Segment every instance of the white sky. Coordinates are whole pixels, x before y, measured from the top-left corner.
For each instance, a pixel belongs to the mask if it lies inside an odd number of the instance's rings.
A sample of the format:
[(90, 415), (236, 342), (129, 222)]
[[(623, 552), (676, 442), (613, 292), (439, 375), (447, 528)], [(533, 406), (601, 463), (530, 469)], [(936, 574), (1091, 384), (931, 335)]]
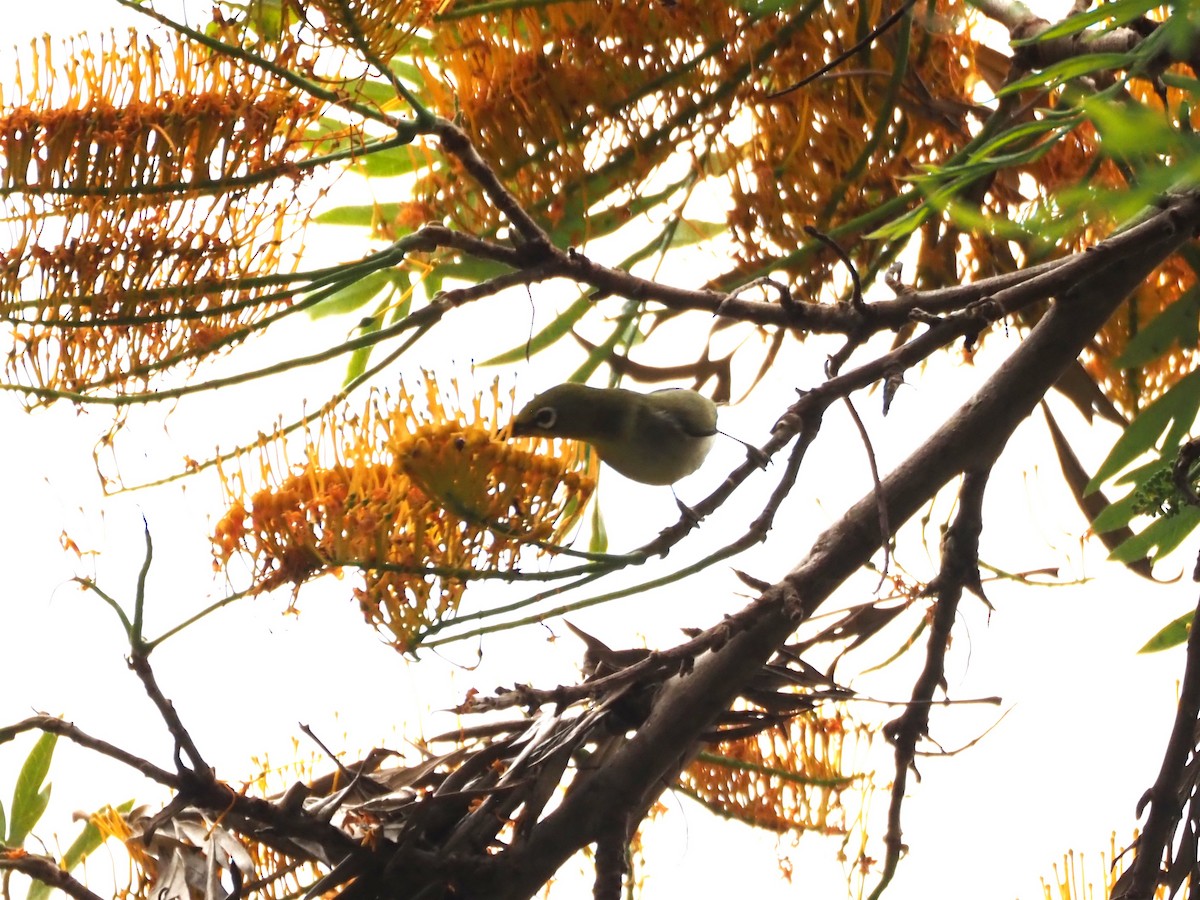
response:
[[(1156, 587), (1105, 565), (1099, 544), (1078, 545), (1084, 523), (1064, 490), (1038, 415), (1023, 425), (990, 482), (983, 554), (988, 562), (1012, 571), (1052, 566), (1101, 581), (1070, 588), (989, 589), (994, 615), (965, 599), (947, 676), (955, 698), (1002, 695), (1008, 716), (976, 746), (952, 758), (924, 759), (903, 814), (909, 854), (887, 896), (894, 898), (1040, 898), (1040, 880), (1069, 848), (1085, 853), (1094, 879), (1113, 829), (1123, 843), (1134, 829), (1133, 807), (1154, 778), (1170, 722), (1182, 651), (1139, 657), (1135, 651), (1158, 627), (1193, 606), (1195, 587), (1187, 580)], [(62, 714), (92, 733), (169, 765), (170, 743), (123, 660), (123, 637), (111, 612), (67, 582), (73, 574), (94, 575), (111, 595), (130, 599), (142, 552), (141, 518), (146, 516), (157, 544), (149, 586), (151, 634), (220, 597), (225, 583), (212, 575), (206, 539), (219, 512), (217, 487), (204, 477), (178, 489), (102, 497), (91, 453), (106, 424), (105, 411), (58, 407), (27, 415), (7, 396), (0, 398), (0, 469), (10, 476), (0, 539), (9, 573), (0, 602), (0, 724), (39, 710)], [(362, 624), (345, 583), (329, 580), (302, 592), (299, 617), (281, 615), (286, 597), (267, 597), (238, 605), (164, 645), (153, 659), (161, 683), (222, 778), (253, 777), (256, 754), (286, 762), (302, 721), (333, 745), (360, 748), (453, 727), (449, 714), (426, 712), (458, 703), (467, 687), (571, 680), (578, 649), (560, 626), (529, 631), (488, 641), (477, 671), (452, 665), (474, 662), (474, 646), (457, 646), (410, 667)], [(715, 821), (688, 801), (667, 796), (668, 823), (648, 836), (650, 897), (731, 893), (764, 897), (841, 897), (846, 883), (831, 844), (804, 837), (793, 886), (778, 879), (773, 838)], [(129, 479), (173, 471), (184, 454), (201, 458), (216, 444), (243, 440), (280, 414), (290, 419), (304, 397), (318, 404), (341, 383), (342, 362), (295, 373), (252, 391), (205, 396), (181, 406), (163, 428), (160, 409), (134, 414), (121, 437), (123, 471)], [(772, 541), (735, 563), (760, 578), (776, 579), (798, 560), (820, 530), (870, 485), (858, 440), (838, 446), (825, 434), (804, 466), (800, 493), (785, 506)], [(666, 591), (573, 615), (576, 624), (615, 645), (674, 643), (680, 626), (710, 624), (739, 606), (743, 589), (726, 566)], [(950, 399), (967, 396), (1005, 351), (1006, 339), (996, 334), (973, 369), (959, 369), (940, 359), (901, 393), (889, 419), (878, 417), (876, 396), (857, 398), (886, 472), (935, 425)], [(157, 796), (139, 777), (61, 744), (53, 771), (54, 801), (47, 819), (69, 842), (71, 810)], [(818, 382), (825, 350), (812, 343), (790, 348), (751, 403), (722, 413), (724, 429), (759, 442), (793, 389)], [(482, 330), (476, 312), (443, 323), (446, 342), (426, 348), (402, 368), (410, 377), (420, 363), (443, 372), (494, 351), (497, 332), (512, 346), (529, 330), (527, 300)], [(670, 492), (626, 484), (610, 473), (601, 496), (614, 549), (638, 545), (675, 517)], [(7, 10), (10, 41), (49, 29), (84, 28), (136, 20), (114, 3), (45, 0)], [(975, 739), (999, 717), (992, 706), (934, 711), (934, 735), (949, 750)], [(346, 326), (301, 323), (254, 345), (254, 364), (336, 339)], [(767, 472), (705, 528), (698, 546), (712, 546), (751, 519), (775, 475)], [(682, 498), (704, 496), (738, 460), (739, 450), (730, 441), (702, 471), (679, 486)], [(907, 663), (855, 684), (865, 692), (891, 699), (905, 695), (921, 653)], [(522, 398), (570, 370), (560, 356), (515, 372)], [(6, 804), (28, 741), (0, 747), (0, 799)], [(564, 300), (561, 286), (534, 289), (539, 327)], [(354, 253), (331, 231), (308, 243), (333, 259)], [(1094, 468), (1114, 434), (1098, 428), (1083, 461)], [(62, 530), (99, 556), (77, 561), (59, 548)], [(659, 569), (633, 573), (648, 578), (702, 554), (685, 544)], [(936, 570), (910, 544), (902, 562), (922, 578)], [(1065, 404), (1055, 403), (1060, 422), (1079, 438), (1089, 434)], [(880, 740), (877, 766), (886, 785), (890, 755)], [(100, 853), (88, 871), (100, 882), (109, 863)], [(862, 704), (853, 710), (863, 717), (896, 715)], [(835, 412), (826, 428), (851, 433)], [(869, 588), (840, 598), (846, 604), (864, 600)], [(1162, 572), (1191, 571), (1184, 557)], [(690, 284), (687, 268), (663, 276)]]

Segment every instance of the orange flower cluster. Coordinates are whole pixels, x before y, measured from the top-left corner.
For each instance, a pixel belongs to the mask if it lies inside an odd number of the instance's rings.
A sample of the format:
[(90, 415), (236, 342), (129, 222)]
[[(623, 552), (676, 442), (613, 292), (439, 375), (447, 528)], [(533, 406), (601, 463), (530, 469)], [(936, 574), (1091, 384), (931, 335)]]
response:
[(287, 441), (281, 434), (262, 442), (258, 453), (263, 487), (250, 494), (244, 474), (222, 475), (231, 506), (216, 528), (214, 542), (217, 561), (225, 566), (235, 554), (252, 561), (257, 592), (286, 584), (299, 585), (320, 574), (352, 567), (361, 570), (362, 584), (354, 590), (366, 619), (404, 651), (414, 648), (427, 628), (453, 615), (471, 578), (512, 568), (530, 541), (558, 543), (579, 518), (595, 485), (595, 456), (586, 457), (581, 445), (527, 440), (508, 442), (499, 437), (497, 421), (503, 409), (496, 383), (485, 397), (476, 395), (468, 412), (440, 397), (434, 378), (427, 375), (424, 404), (403, 390), (394, 405), (387, 396), (372, 395), (360, 416), (345, 411), (324, 417), (304, 434), (304, 462), (294, 465), (287, 463)]
[[(862, 53), (800, 89), (774, 100), (762, 96), (768, 91), (785, 89), (810, 75), (864, 37), (864, 23), (879, 24), (894, 10), (894, 4), (877, 0), (817, 4), (811, 16), (764, 65), (769, 81), (746, 98), (751, 138), (729, 153), (738, 164), (729, 171), (735, 205), (728, 219), (749, 265), (768, 259), (808, 241), (802, 229), (807, 224), (828, 230), (873, 212), (907, 185), (904, 181), (924, 167), (944, 161), (969, 139), (967, 115), (978, 76), (974, 64), (974, 43), (966, 19), (966, 3), (954, 0), (917, 4), (904, 44), (904, 24), (897, 25)], [(828, 281), (831, 258), (825, 265), (806, 266), (798, 279), (811, 295)], [(881, 245), (843, 238), (860, 268), (868, 268)], [(774, 31), (759, 28), (745, 39), (761, 47), (774, 38)]]
[(846, 773), (844, 751), (848, 737), (869, 742), (870, 733), (860, 726), (848, 726), (844, 719), (811, 714), (793, 718), (787, 726), (766, 730), (753, 737), (721, 744), (716, 751), (729, 762), (717, 762), (704, 758), (695, 760), (681, 775), (682, 786), (706, 805), (723, 814), (778, 833), (814, 830), (824, 833), (846, 833), (842, 794), (865, 776)]
[[(1115, 365), (1132, 340), (1153, 319), (1177, 302), (1191, 303), (1191, 310), (1185, 315), (1195, 322), (1197, 300), (1184, 298), (1196, 285), (1196, 275), (1192, 264), (1175, 254), (1142, 283), (1103, 328), (1085, 357), (1085, 365), (1110, 400), (1131, 414), (1153, 401), (1194, 368), (1200, 350), (1195, 343), (1173, 343), (1162, 348), (1161, 355), (1133, 366)], [(1139, 79), (1130, 83), (1130, 93), (1139, 103), (1166, 116), (1169, 110), (1189, 114), (1189, 120), (1180, 126), (1185, 131), (1200, 128), (1200, 112), (1193, 108), (1190, 95), (1175, 87), (1165, 87), (1166, 110), (1159, 92), (1160, 86)], [(1089, 158), (1099, 173), (1088, 180), (1106, 188), (1122, 189), (1127, 184), (1112, 160), (1105, 157), (1098, 165), (1094, 160), (1100, 156), (1099, 148), (1093, 146)], [(1105, 222), (1105, 234), (1110, 233), (1116, 222)]]
[[(1108, 399), (1130, 415), (1156, 398), (1193, 369), (1198, 350), (1193, 344), (1172, 343), (1161, 348), (1161, 355), (1130, 366), (1116, 364), (1132, 340), (1148, 323), (1194, 288), (1197, 279), (1190, 263), (1174, 255), (1144, 281), (1103, 327), (1083, 357), (1086, 367)], [(1106, 155), (1093, 125), (1086, 120), (1058, 141), (1044, 156), (1020, 170), (1032, 180), (1043, 216), (1054, 213), (1054, 198), (1059, 191), (1085, 190), (1120, 193), (1128, 187), (1126, 179), (1111, 156)], [(1056, 253), (1078, 252), (1106, 238), (1118, 224), (1105, 202), (1093, 202), (1056, 220), (1053, 224), (1071, 223), (1068, 232), (1057, 236)], [(1166, 88), (1167, 109), (1153, 84), (1136, 79), (1129, 84), (1130, 94), (1145, 107), (1166, 116), (1168, 110), (1189, 111), (1188, 97), (1176, 87)], [(1015, 194), (1017, 171), (1002, 173)], [(1200, 112), (1192, 111), (1190, 127), (1200, 126)], [(1033, 197), (1024, 202), (1032, 207)], [(1195, 300), (1190, 315), (1194, 318)]]
[(254, 279), (295, 263), (281, 249), (307, 217), (295, 188), (302, 175), (295, 164), (307, 154), (300, 141), (319, 113), (316, 105), (280, 80), (188, 41), (159, 45), (131, 34), (124, 46), (114, 37), (68, 41), (65, 61), (57, 62), (47, 37), (18, 68), (0, 118), (0, 188), (14, 240), (0, 252), (0, 316), (12, 326), (15, 347), (2, 364), (11, 381), (55, 392), (144, 385), (151, 373), (195, 360), (245, 337), (255, 325), (289, 301)]
[[(525, 205), (553, 223), (581, 221), (581, 214), (606, 199), (615, 206), (627, 205), (645, 191), (667, 158), (682, 151), (694, 154), (698, 175), (731, 180), (734, 204), (727, 217), (747, 267), (807, 240), (804, 224), (835, 225), (878, 206), (916, 166), (941, 160), (966, 139), (964, 117), (975, 78), (961, 0), (943, 0), (918, 9), (909, 42), (908, 73), (899, 91), (890, 86), (897, 51), (894, 33), (849, 64), (853, 73), (826, 77), (784, 98), (767, 96), (800, 80), (861, 39), (864, 23), (880, 22), (893, 8), (881, 0), (809, 4), (776, 12), (757, 12), (744, 3), (683, 0), (649, 9), (634, 0), (533, 4), (475, 14), (453, 10), (430, 25), (430, 45), (414, 61), (426, 68), (426, 97), (440, 114), (457, 116)], [(417, 208), (441, 210), (471, 230), (499, 226), (497, 215), (449, 159), (419, 180)], [(929, 96), (961, 98), (960, 108), (934, 108), (922, 99)], [(867, 144), (882, 110), (892, 113), (881, 123), (881, 140)], [(582, 243), (588, 233), (563, 233), (563, 243)], [(805, 281), (820, 281), (805, 267)]]
[[(309, 0), (305, 9), (305, 19), (325, 38), (338, 45), (360, 51), (364, 49), (383, 62), (389, 62), (397, 53), (437, 11), (449, 4), (448, 0)], [(324, 22), (315, 22), (311, 14), (315, 11), (323, 17)]]
[[(128, 872), (125, 877), (125, 884), (117, 888), (117, 897), (138, 900), (149, 897), (156, 870), (155, 860), (148, 852), (140, 835), (136, 835), (130, 821), (146, 814), (145, 806), (128, 811), (128, 807), (117, 808), (106, 806), (88, 816), (88, 823), (96, 828), (104, 842), (113, 837), (124, 846), (128, 854)], [(114, 868), (114, 878), (118, 877)]]
[(1156, 399), (1179, 380), (1194, 370), (1199, 349), (1195, 343), (1181, 344), (1176, 341), (1162, 348), (1162, 355), (1131, 367), (1115, 365), (1131, 340), (1151, 321), (1173, 303), (1180, 302), (1190, 305), (1185, 314), (1195, 321), (1200, 303), (1195, 297), (1188, 299), (1183, 296), (1196, 287), (1196, 275), (1190, 264), (1178, 255), (1170, 258), (1145, 280), (1138, 287), (1101, 330), (1085, 357), (1085, 366), (1109, 399), (1128, 413), (1133, 413)]

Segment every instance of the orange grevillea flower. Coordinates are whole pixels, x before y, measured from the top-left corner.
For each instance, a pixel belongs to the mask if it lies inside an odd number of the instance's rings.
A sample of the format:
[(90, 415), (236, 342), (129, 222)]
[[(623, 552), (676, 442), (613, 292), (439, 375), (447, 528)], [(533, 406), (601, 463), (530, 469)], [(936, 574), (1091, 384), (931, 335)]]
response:
[(847, 829), (841, 795), (864, 777), (846, 772), (846, 743), (869, 739), (869, 733), (857, 726), (850, 726), (841, 718), (813, 714), (796, 717), (783, 727), (769, 729), (751, 737), (720, 744), (713, 756), (700, 757), (681, 774), (681, 784), (704, 804), (724, 814), (780, 833), (814, 829), (826, 833), (844, 833)]
[[(305, 10), (305, 21), (325, 38), (338, 45), (369, 54), (382, 62), (390, 61), (403, 46), (417, 34), (419, 28), (427, 27), (434, 14), (447, 4), (447, 0), (309, 0)], [(318, 11), (323, 22), (312, 15)]]
[(510, 570), (532, 542), (557, 544), (578, 519), (595, 485), (595, 463), (577, 443), (503, 440), (498, 427), (510, 405), (501, 402), (498, 385), (463, 408), (455, 385), (453, 400), (442, 397), (433, 378), (427, 375), (425, 397), (418, 399), (402, 388), (394, 403), (387, 394), (373, 394), (359, 415), (344, 408), (321, 417), (304, 431), (302, 459), (291, 462), (284, 434), (264, 439), (257, 450), (260, 488), (249, 490), (245, 458), (240, 472), (222, 474), (230, 505), (213, 536), (217, 561), (224, 566), (237, 554), (252, 561), (257, 592), (288, 584), (295, 588), (317, 575), (354, 568), (362, 579), (354, 591), (366, 619), (402, 649), (413, 649), (429, 627), (454, 615), (468, 582), (492, 572)]
[(14, 350), (1, 363), (6, 379), (45, 392), (119, 391), (147, 386), (152, 376), (176, 365), (190, 371), (200, 359), (240, 341), (291, 301), (289, 291), (279, 289), (278, 272), (294, 268), (309, 204), (297, 189), (313, 146), (304, 137), (321, 112), (320, 105), (280, 77), (191, 42), (159, 43), (132, 33), (128, 36), (77, 37), (57, 47), (48, 38), (35, 44), (0, 91), (0, 195), (11, 241), (0, 249), (0, 320), (12, 328)]
[[(739, 264), (754, 272), (764, 259), (779, 268), (781, 251), (808, 241), (803, 225), (837, 226), (874, 211), (923, 165), (944, 161), (969, 139), (967, 116), (977, 78), (967, 4), (959, 0), (936, 0), (912, 17), (904, 42), (889, 33), (840, 70), (784, 97), (771, 95), (810, 76), (832, 57), (862, 40), (865, 23), (880, 23), (894, 8), (881, 0), (815, 3), (781, 10), (730, 0), (678, 0), (647, 13), (644, 3), (455, 4), (428, 23), (428, 47), (413, 56), (426, 78), (422, 98), (432, 110), (459, 122), (523, 205), (564, 231), (563, 242), (577, 245), (609, 227), (602, 217), (581, 214), (602, 202), (626, 217), (650, 191), (662, 190), (672, 155), (690, 156), (696, 176), (730, 192), (727, 221)], [(418, 176), (411, 207), (402, 206), (392, 227), (401, 228), (435, 208), (469, 231), (501, 227), (502, 221), (452, 157)], [(830, 253), (815, 268), (809, 259), (795, 265), (797, 275), (814, 292), (837, 261)], [(864, 268), (879, 245), (858, 242), (844, 241)]]

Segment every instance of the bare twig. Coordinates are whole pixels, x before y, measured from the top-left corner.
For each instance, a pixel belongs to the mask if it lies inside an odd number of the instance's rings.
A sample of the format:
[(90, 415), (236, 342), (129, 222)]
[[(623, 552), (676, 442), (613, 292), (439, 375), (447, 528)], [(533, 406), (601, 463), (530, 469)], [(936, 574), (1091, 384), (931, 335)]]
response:
[(176, 774), (163, 769), (140, 757), (103, 740), (87, 734), (72, 723), (56, 717), (41, 715), (28, 718), (12, 725), (0, 727), (0, 744), (7, 743), (19, 735), (31, 731), (40, 731), (59, 735), (84, 748), (110, 758), (140, 773), (151, 780), (177, 790), (181, 782)]
[(988, 469), (976, 469), (965, 475), (960, 494), (960, 508), (943, 541), (941, 571), (928, 588), (938, 596), (928, 636), (926, 663), (913, 688), (912, 701), (900, 716), (886, 726), (885, 734), (895, 747), (895, 768), (885, 841), (886, 855), (879, 883), (871, 893), (870, 900), (877, 900), (893, 877), (903, 850), (901, 809), (907, 790), (908, 772), (913, 768), (917, 742), (928, 734), (930, 706), (937, 688), (944, 683), (945, 657), (963, 588), (978, 581), (978, 543), (982, 525), (982, 502), (988, 475)]

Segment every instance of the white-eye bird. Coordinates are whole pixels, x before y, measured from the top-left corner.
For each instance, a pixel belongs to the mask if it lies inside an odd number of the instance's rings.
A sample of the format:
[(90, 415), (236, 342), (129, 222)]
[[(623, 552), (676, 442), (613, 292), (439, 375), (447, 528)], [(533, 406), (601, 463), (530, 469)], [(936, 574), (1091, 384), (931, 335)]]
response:
[(688, 389), (668, 389), (645, 394), (620, 388), (596, 388), (574, 383), (563, 383), (536, 396), (515, 417), (509, 431), (514, 436), (562, 437), (588, 442), (595, 449), (601, 460), (629, 479), (652, 485), (670, 485), (696, 470), (704, 462), (717, 432), (717, 408), (709, 398)]

